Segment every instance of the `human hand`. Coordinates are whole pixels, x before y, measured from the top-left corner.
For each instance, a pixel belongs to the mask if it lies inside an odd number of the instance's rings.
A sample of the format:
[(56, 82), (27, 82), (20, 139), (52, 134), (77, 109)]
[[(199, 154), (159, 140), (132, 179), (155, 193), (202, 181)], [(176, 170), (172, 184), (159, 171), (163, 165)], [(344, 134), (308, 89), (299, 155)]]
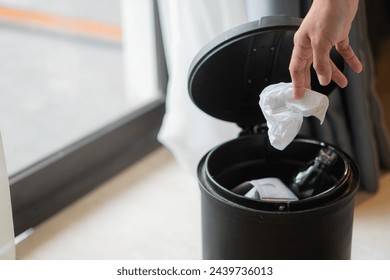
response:
[(357, 11), (359, 0), (314, 0), (308, 13), (294, 37), (294, 46), (290, 62), (289, 69), (292, 80), (294, 97), (298, 100), (304, 96), (305, 88), (310, 88), (310, 68), (312, 64), (316, 72), (320, 84), (324, 86), (329, 84), (332, 79), (338, 86), (343, 88), (349, 83), (344, 74), (336, 67), (330, 57), (330, 51), (334, 45), (336, 49), (353, 70), (358, 73), (362, 71), (362, 65), (350, 45), (348, 36), (351, 28), (352, 23)]

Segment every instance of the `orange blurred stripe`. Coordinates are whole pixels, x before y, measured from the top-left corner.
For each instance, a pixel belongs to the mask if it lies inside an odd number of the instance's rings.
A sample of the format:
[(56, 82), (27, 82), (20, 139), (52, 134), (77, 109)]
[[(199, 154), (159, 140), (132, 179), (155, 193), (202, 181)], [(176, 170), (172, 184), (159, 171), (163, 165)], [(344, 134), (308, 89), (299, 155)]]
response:
[(108, 38), (109, 39), (120, 40), (122, 35), (122, 31), (119, 26), (85, 20), (74, 19), (69, 17), (55, 16), (42, 13), (18, 9), (3, 7), (0, 6), (0, 19), (4, 19), (12, 21), (20, 22), (29, 24), (33, 24), (49, 28), (59, 29), (70, 32), (81, 33), (89, 35)]

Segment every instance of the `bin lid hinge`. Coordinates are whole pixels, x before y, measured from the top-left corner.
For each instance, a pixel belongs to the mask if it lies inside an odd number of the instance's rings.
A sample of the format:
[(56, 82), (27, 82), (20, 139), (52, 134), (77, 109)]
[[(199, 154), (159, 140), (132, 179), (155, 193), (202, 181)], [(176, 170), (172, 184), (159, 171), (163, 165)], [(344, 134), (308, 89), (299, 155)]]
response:
[(266, 123), (262, 123), (264, 124), (248, 125), (242, 125), (238, 124), (238, 126), (242, 129), (239, 134), (239, 136), (253, 135), (256, 134), (266, 134), (268, 130)]

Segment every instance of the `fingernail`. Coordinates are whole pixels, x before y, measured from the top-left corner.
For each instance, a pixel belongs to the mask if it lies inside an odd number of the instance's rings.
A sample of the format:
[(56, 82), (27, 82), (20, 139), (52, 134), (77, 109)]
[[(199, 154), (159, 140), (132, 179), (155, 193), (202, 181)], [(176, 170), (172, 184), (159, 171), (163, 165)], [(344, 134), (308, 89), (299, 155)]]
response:
[(322, 75), (318, 75), (318, 78), (320, 85), (325, 86), (329, 83), (327, 78), (326, 77)]

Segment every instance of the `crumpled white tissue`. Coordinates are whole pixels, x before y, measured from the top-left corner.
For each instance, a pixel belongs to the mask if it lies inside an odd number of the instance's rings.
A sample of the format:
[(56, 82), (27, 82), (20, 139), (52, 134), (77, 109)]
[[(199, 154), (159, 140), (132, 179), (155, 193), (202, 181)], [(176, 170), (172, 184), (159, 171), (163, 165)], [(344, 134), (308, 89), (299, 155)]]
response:
[(321, 124), (323, 123), (329, 103), (328, 97), (318, 92), (312, 90), (306, 89), (304, 97), (302, 99), (296, 100), (293, 96), (293, 92), (292, 83), (281, 83), (268, 86), (261, 92), (259, 105), (267, 122), (269, 139), (272, 146), (279, 150), (285, 149), (297, 135), (301, 127), (304, 117), (314, 116), (320, 120)]

